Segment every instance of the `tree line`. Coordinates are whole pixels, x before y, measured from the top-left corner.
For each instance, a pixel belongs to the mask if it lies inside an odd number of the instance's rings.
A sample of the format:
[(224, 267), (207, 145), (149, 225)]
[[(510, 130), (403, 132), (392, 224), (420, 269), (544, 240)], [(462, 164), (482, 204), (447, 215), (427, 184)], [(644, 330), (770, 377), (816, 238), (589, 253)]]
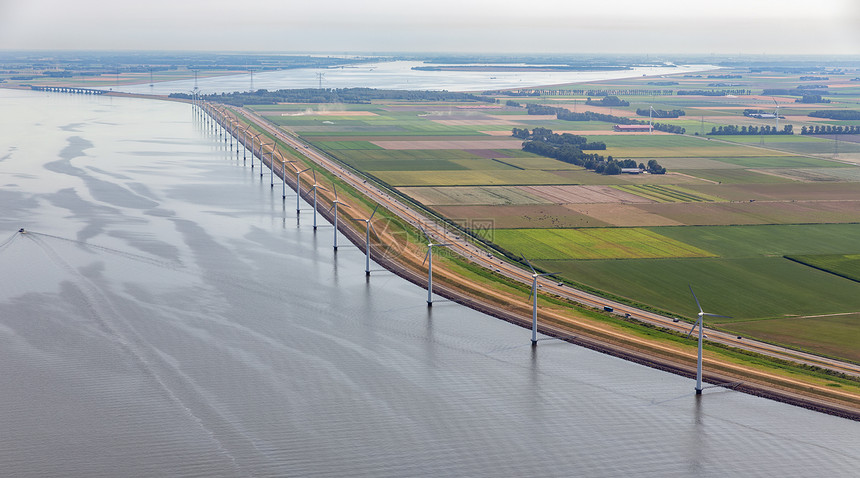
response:
[(822, 135), (837, 134), (860, 134), (860, 126), (857, 125), (853, 126), (845, 126), (839, 125), (835, 126), (831, 125), (817, 125), (813, 126), (803, 126), (801, 129), (801, 135), (814, 135), (818, 134)]
[(793, 135), (793, 126), (787, 123), (781, 131), (775, 127), (768, 125), (760, 127), (756, 126), (744, 126), (730, 125), (715, 127), (712, 128), (711, 132), (707, 133), (709, 135)]
[(671, 110), (652, 109), (637, 109), (636, 111), (637, 115), (642, 116), (648, 116), (656, 118), (677, 118), (681, 116), (685, 116), (685, 112), (679, 109)]
[(852, 110), (821, 110), (808, 113), (808, 116), (838, 120), (860, 120), (860, 111)]
[(577, 165), (604, 175), (616, 175), (621, 173), (623, 168), (635, 168), (655, 174), (665, 174), (666, 170), (654, 160), (650, 160), (647, 166), (641, 163), (637, 164), (633, 159), (615, 160), (611, 155), (607, 158), (595, 153), (586, 153), (582, 150), (597, 149), (606, 149), (605, 143), (599, 142), (588, 142), (586, 137), (568, 133), (558, 134), (546, 128), (534, 128), (531, 132), (527, 129), (512, 128), (512, 136), (526, 140), (522, 144), (523, 151), (542, 156), (553, 158), (566, 163)]

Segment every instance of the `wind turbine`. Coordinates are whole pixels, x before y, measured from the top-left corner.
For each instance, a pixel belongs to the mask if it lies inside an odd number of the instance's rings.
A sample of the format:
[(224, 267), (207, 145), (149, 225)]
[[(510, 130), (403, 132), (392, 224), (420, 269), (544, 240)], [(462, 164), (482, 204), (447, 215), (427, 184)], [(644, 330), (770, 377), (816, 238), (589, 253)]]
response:
[(338, 247), (337, 243), (338, 225), (338, 208), (339, 204), (343, 204), (344, 206), (349, 207), (348, 205), (340, 201), (339, 202), (336, 186), (332, 183), (333, 190), (335, 198), (329, 210), (330, 211), (334, 208), (334, 219), (333, 223), (334, 227), (333, 242), (333, 249), (336, 251)]
[(432, 240), (425, 229), (418, 224), (419, 228), (428, 241), (427, 247), (428, 247), (422, 266), (426, 262), (428, 265), (428, 293), (427, 302), (428, 306), (432, 306), (432, 248), (435, 246), (447, 247), (453, 245), (449, 243), (442, 243), (434, 244)]
[(775, 115), (776, 121), (776, 128), (778, 131), (779, 121), (779, 103), (774, 99), (776, 98), (771, 97), (776, 107)]
[[(372, 218), (378, 210), (379, 205), (377, 205), (373, 212), (368, 219), (353, 219), (358, 222), (365, 221), (366, 225), (366, 276), (370, 276), (370, 232), (373, 227), (371, 222)], [(375, 234), (375, 228), (374, 231)]]
[(699, 309), (698, 318), (688, 334), (688, 338), (696, 328), (698, 326), (699, 330), (698, 337), (698, 348), (696, 392), (697, 395), (702, 393), (702, 355), (703, 333), (703, 317), (706, 316), (713, 317), (732, 318), (728, 316), (713, 314), (704, 312), (693, 290), (691, 285), (689, 285), (690, 291), (694, 298)]
[(278, 155), (280, 159), (282, 165), (282, 169), (281, 173), (282, 177), (282, 200), (285, 200), (286, 194), (286, 167), (287, 163), (294, 163), (297, 161), (290, 160), (286, 160), (278, 150)]
[(532, 276), (533, 280), (532, 289), (533, 306), (532, 321), (532, 344), (536, 346), (537, 340), (537, 283), (538, 277), (558, 275), (555, 273), (537, 273), (531, 263), (521, 254), (521, 258), (527, 263), (533, 272)]
[(649, 135), (652, 134), (653, 130), (652, 121), (652, 112), (654, 111), (653, 106), (649, 105)]
[(296, 177), (296, 185), (297, 183), (296, 191), (297, 195), (296, 206), (296, 210), (297, 214), (300, 214), (300, 185), (301, 187), (300, 178), (300, 174), (307, 171), (312, 168), (308, 168), (303, 170), (297, 170)]
[[(274, 149), (275, 145), (274, 141), (273, 143), (266, 143), (264, 144), (261, 140), (260, 147), (260, 154), (259, 156), (261, 161), (260, 170), (260, 176), (262, 180), (263, 174), (264, 164), (264, 160), (263, 160), (265, 152), (263, 150), (263, 146), (271, 146), (273, 151)], [(273, 179), (272, 181), (272, 188), (273, 186)]]
[(317, 228), (317, 195), (316, 193), (318, 188), (325, 190), (325, 188), (318, 184), (316, 180), (315, 174), (315, 170), (312, 170), (313, 178), (313, 183), (312, 187), (313, 195), (313, 229), (316, 230)]
[[(252, 137), (251, 140), (251, 148), (250, 148), (252, 155), (251, 169), (253, 170), (254, 166), (254, 140), (258, 140), (259, 136), (263, 134), (264, 133), (260, 132)], [(262, 144), (262, 140), (259, 140), (261, 144)]]

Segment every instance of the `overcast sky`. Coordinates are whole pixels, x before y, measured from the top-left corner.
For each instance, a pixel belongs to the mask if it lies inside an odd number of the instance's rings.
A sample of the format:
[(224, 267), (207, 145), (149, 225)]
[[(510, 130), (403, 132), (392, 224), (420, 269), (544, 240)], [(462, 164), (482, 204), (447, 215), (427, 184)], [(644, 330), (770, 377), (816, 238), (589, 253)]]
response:
[(349, 0), (134, 0), (0, 0), (0, 49), (89, 49), (345, 52), (428, 52), (581, 53), (853, 54), (860, 56), (860, 1), (856, 0), (547, 0)]

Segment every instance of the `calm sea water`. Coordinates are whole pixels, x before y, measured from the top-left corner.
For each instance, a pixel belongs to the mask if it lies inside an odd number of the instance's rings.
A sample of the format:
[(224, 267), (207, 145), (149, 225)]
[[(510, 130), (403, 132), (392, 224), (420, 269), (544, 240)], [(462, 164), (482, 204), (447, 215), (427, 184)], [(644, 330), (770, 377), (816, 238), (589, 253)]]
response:
[(542, 341), (535, 351), (530, 345), (530, 332), (448, 302), (426, 308), (425, 291), (381, 270), (365, 280), (362, 251), (348, 245), (332, 253), (330, 226), (312, 231), (309, 206), (297, 220), (292, 195), (283, 204), (278, 185), (274, 189), (195, 122), (189, 106), (155, 101), (0, 90), (0, 206), (0, 464), (4, 476), (116, 477), (133, 476), (856, 476), (860, 465), (860, 424), (714, 387), (696, 398), (691, 380), (659, 372), (561, 342)]
[[(540, 85), (554, 85), (646, 76), (655, 76), (708, 71), (718, 67), (711, 65), (681, 65), (674, 67), (637, 67), (630, 70), (599, 71), (545, 72), (460, 72), (412, 70), (413, 66), (433, 66), (422, 62), (408, 61), (393, 61), (352, 65), (344, 68), (316, 69), (307, 68), (255, 73), (211, 78), (199, 78), (196, 83), (199, 89), (205, 94), (262, 89), (274, 90), (289, 88), (336, 88), (363, 87), (385, 89), (468, 91), (478, 91), (513, 88), (530, 88)], [(115, 90), (136, 93), (164, 95), (175, 92), (189, 92), (195, 87), (195, 79), (157, 83), (121, 86), (115, 86)], [(318, 76), (319, 72), (325, 74), (321, 83)]]

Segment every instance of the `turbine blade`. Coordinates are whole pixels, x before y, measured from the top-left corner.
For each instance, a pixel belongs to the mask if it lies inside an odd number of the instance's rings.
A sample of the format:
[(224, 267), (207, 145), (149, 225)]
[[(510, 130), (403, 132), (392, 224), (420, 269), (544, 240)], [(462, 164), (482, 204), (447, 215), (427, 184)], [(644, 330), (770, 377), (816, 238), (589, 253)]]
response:
[(315, 173), (315, 170), (312, 170), (313, 179), (314, 185), (315, 188), (317, 184)]
[(422, 267), (426, 262), (428, 257), (431, 252), (432, 249), (430, 248), (429, 247), (427, 251), (425, 254), (424, 259), (422, 263)]
[(708, 313), (703, 313), (703, 315), (712, 317), (727, 318), (732, 318), (731, 316), (727, 316), (714, 314)]
[(374, 210), (370, 217), (369, 216), (368, 220), (369, 222), (376, 213), (378, 209), (379, 205), (378, 203)]
[(698, 299), (693, 290), (691, 284), (688, 284), (690, 291), (693, 296), (695, 300), (700, 313), (704, 312), (703, 311), (703, 310), (698, 300)]
[(332, 183), (332, 186), (335, 198), (335, 202), (339, 202), (336, 187), (334, 183)]
[(540, 277), (551, 276), (555, 276), (559, 274), (555, 272), (551, 272), (553, 273), (546, 273), (536, 274)]
[(432, 241), (427, 232), (419, 223), (418, 226), (418, 227), (424, 236), (428, 241), (428, 242), (432, 242)]
[(536, 270), (534, 268), (530, 262), (521, 254), (521, 257), (527, 264), (533, 272), (533, 274), (537, 274)]
[(701, 323), (701, 316), (692, 327), (688, 333), (687, 337), (690, 337), (692, 333), (696, 328), (697, 326), (701, 326), (700, 321)]

